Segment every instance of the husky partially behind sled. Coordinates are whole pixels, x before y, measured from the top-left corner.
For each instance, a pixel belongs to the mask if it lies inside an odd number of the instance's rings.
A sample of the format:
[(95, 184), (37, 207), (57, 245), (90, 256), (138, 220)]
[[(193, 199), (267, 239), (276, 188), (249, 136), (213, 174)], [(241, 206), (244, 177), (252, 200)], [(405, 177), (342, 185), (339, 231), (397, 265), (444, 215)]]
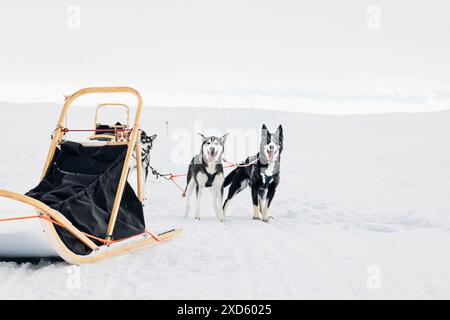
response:
[(186, 198), (186, 207), (185, 216), (188, 217), (190, 209), (190, 198), (195, 188), (196, 199), (195, 208), (195, 219), (200, 219), (200, 204), (202, 193), (204, 188), (210, 188), (213, 205), (216, 215), (220, 221), (224, 221), (224, 217), (222, 208), (223, 190), (224, 175), (222, 157), (224, 150), (224, 146), (228, 133), (220, 138), (213, 136), (207, 137), (199, 133), (203, 140), (200, 153), (192, 159), (187, 172), (187, 184), (182, 196)]
[(224, 217), (226, 217), (230, 201), (233, 197), (244, 189), (249, 185), (251, 189), (251, 193), (253, 205), (253, 219), (261, 219), (267, 223), (269, 219), (269, 209), (280, 180), (280, 156), (283, 149), (283, 130), (281, 124), (274, 133), (270, 133), (264, 124), (262, 127), (260, 150), (258, 154), (247, 158), (241, 166), (239, 166), (227, 175), (224, 182), (224, 187), (230, 186), (227, 198), (224, 203), (223, 208)]
[(144, 182), (146, 182), (148, 178), (148, 176), (150, 169), (150, 153), (153, 147), (153, 143), (157, 136), (157, 134), (153, 134), (152, 136), (148, 136), (144, 130), (141, 130), (140, 142), (141, 144), (142, 164), (144, 171)]

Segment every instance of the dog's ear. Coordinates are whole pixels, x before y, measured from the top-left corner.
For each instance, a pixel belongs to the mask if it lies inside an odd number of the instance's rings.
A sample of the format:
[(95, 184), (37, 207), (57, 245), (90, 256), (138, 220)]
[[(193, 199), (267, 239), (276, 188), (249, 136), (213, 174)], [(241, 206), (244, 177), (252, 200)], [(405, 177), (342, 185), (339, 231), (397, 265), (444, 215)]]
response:
[(267, 140), (267, 137), (269, 133), (267, 128), (265, 124), (262, 125), (261, 133), (261, 137), (262, 139), (260, 140), (265, 141)]
[(153, 141), (157, 138), (157, 134), (154, 134), (149, 138)]
[(201, 133), (196, 133), (201, 136), (204, 142), (207, 138)]
[(278, 137), (278, 139), (280, 147), (280, 153), (283, 149), (283, 129), (281, 123), (277, 129), (276, 134)]
[(225, 144), (227, 138), (229, 134), (230, 133), (227, 133), (221, 137), (220, 140), (222, 144)]
[(279, 138), (279, 140), (283, 140), (283, 129), (281, 124), (280, 124), (277, 129), (276, 134)]

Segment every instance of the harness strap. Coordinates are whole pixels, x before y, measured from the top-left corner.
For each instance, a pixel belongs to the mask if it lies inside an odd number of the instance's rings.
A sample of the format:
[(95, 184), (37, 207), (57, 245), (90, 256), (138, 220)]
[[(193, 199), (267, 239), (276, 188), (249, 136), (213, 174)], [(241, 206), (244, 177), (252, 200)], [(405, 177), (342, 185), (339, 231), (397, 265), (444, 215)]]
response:
[(212, 185), (217, 174), (217, 171), (213, 174), (208, 173), (205, 168), (205, 172), (207, 176), (207, 178), (208, 178), (206, 182), (205, 187), (212, 187)]

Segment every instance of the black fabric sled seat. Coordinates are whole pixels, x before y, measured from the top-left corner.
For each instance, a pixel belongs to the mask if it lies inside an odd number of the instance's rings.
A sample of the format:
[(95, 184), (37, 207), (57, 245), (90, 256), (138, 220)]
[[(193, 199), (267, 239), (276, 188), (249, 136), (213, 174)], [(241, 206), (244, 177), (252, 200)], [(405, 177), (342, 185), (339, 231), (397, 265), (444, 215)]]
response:
[[(108, 145), (97, 147), (87, 147), (77, 143), (68, 141), (61, 144), (61, 149), (57, 149), (51, 164), (44, 178), (37, 187), (29, 191), (26, 195), (38, 200), (63, 214), (75, 227), (81, 231), (99, 238), (105, 238), (109, 221), (127, 150), (127, 145)], [(120, 239), (143, 233), (145, 229), (145, 225), (142, 205), (131, 186), (127, 181), (123, 194), (113, 235), (113, 239)], [(79, 255), (87, 255), (93, 251), (65, 229), (56, 225), (54, 225), (61, 239), (70, 250)], [(102, 245), (97, 241), (93, 240), (98, 245)]]

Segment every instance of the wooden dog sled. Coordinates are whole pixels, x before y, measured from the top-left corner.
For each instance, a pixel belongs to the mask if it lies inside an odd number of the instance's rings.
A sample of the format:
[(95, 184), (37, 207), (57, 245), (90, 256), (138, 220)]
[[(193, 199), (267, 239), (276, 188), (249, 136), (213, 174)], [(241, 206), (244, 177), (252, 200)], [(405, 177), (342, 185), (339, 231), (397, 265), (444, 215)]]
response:
[[(81, 264), (94, 262), (145, 246), (169, 240), (181, 233), (181, 229), (175, 229), (154, 236), (145, 226), (142, 203), (144, 198), (143, 179), (140, 141), (140, 120), (142, 109), (142, 97), (135, 89), (127, 87), (95, 87), (80, 90), (68, 97), (65, 102), (55, 130), (39, 185), (24, 195), (0, 189), (0, 258), (26, 258), (59, 257), (71, 264)], [(68, 111), (73, 101), (83, 95), (97, 93), (129, 93), (135, 96), (138, 102), (133, 127), (125, 130), (129, 130), (129, 142), (102, 141), (98, 144), (92, 143), (84, 144), (66, 140), (66, 135), (70, 130), (64, 127)], [(128, 183), (129, 166), (134, 154), (137, 161), (137, 193)]]

